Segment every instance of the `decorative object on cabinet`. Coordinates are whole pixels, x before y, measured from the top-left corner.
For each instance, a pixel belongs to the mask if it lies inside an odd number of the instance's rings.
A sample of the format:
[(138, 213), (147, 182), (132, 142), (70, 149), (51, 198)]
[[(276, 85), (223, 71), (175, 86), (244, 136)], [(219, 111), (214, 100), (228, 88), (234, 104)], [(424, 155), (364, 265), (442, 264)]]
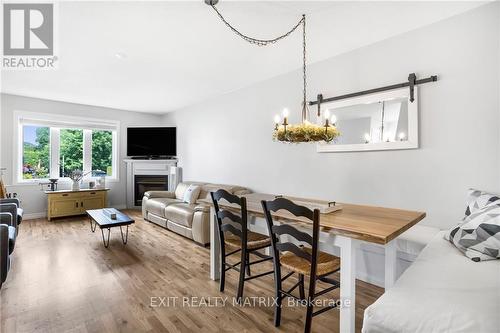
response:
[(93, 186), (97, 189), (105, 189), (106, 187), (106, 174), (102, 172), (96, 174), (97, 177), (95, 181), (95, 186)]
[(83, 178), (87, 175), (91, 173), (91, 171), (85, 173), (82, 171), (78, 169), (71, 171), (68, 176), (72, 181), (72, 189), (73, 191), (77, 191), (80, 190), (80, 183)]
[(50, 179), (49, 180), (50, 184), (49, 184), (51, 192), (52, 191), (56, 191), (57, 189), (57, 185), (58, 179), (52, 178)]
[(50, 181), (48, 182), (44, 182), (42, 181), (37, 184), (41, 187), (42, 192), (43, 191), (57, 191), (58, 184), (58, 180), (60, 179), (52, 178), (48, 180)]

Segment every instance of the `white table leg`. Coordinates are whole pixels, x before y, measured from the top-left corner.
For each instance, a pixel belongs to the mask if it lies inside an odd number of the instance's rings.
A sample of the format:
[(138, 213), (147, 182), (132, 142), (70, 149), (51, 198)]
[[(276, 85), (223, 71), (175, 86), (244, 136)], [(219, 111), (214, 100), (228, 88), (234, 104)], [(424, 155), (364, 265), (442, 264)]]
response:
[(340, 298), (342, 302), (342, 305), (340, 309), (340, 333), (355, 332), (355, 298), (356, 288), (355, 284), (356, 280), (356, 260), (357, 240), (346, 237), (336, 236), (343, 239), (340, 243), (341, 253), (340, 286)]
[(395, 242), (396, 242), (394, 239), (385, 245), (385, 286), (384, 284), (386, 290), (392, 287), (396, 280), (397, 252)]
[(218, 232), (217, 223), (215, 217), (215, 210), (212, 205), (210, 209), (210, 278), (213, 280), (218, 280), (220, 277), (220, 253)]

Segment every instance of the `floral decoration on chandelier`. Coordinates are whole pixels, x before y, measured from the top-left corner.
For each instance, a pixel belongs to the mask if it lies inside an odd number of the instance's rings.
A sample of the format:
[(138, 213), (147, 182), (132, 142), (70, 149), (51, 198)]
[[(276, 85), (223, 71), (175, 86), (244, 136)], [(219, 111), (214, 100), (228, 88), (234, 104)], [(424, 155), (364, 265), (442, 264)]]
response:
[(330, 142), (337, 138), (340, 134), (340, 133), (335, 126), (326, 127), (310, 123), (307, 121), (302, 123), (293, 125), (278, 125), (273, 134), (273, 139), (278, 141), (295, 143), (314, 142), (323, 141)]
[(283, 111), (283, 122), (281, 123), (281, 119), (279, 115), (276, 115), (274, 120), (275, 124), (273, 135), (273, 140), (277, 141), (294, 143), (315, 142), (319, 142), (323, 141), (328, 143), (336, 139), (340, 134), (336, 126), (336, 116), (334, 115), (330, 116), (330, 110), (325, 110), (323, 114), (325, 119), (324, 125), (314, 124), (307, 120), (308, 109), (303, 108), (303, 119), (301, 123), (297, 124), (289, 124), (288, 119), (289, 111), (285, 108)]

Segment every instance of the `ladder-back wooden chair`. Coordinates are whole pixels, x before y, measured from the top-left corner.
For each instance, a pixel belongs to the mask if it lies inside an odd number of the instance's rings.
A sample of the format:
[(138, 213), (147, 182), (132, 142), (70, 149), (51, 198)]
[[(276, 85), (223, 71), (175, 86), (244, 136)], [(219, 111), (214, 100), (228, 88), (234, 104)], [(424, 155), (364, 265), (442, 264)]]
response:
[[(220, 291), (224, 291), (226, 270), (232, 269), (239, 272), (239, 280), (237, 296), (238, 301), (242, 300), (245, 281), (251, 280), (257, 278), (274, 273), (270, 271), (255, 275), (251, 275), (250, 266), (267, 261), (273, 258), (258, 251), (271, 246), (271, 240), (269, 236), (264, 235), (247, 230), (247, 209), (245, 197), (238, 197), (222, 189), (215, 192), (210, 192), (215, 210), (217, 224), (220, 244), (220, 255), (221, 259), (220, 272)], [(226, 258), (241, 251), (240, 261), (233, 264), (227, 262)], [(230, 210), (222, 208), (219, 204), (224, 199), (227, 203), (235, 205), (235, 209)], [(253, 262), (250, 262), (250, 254), (253, 254), (261, 258)], [(228, 253), (226, 253), (226, 245), (233, 249)], [(239, 215), (233, 211), (241, 211)]]
[[(313, 317), (336, 307), (336, 302), (328, 302), (329, 305), (314, 312), (313, 301), (318, 297), (340, 287), (340, 283), (327, 276), (340, 270), (340, 258), (323, 252), (319, 252), (320, 213), (317, 208), (313, 211), (306, 207), (300, 206), (285, 198), (278, 198), (272, 201), (261, 201), (265, 213), (272, 244), (275, 279), (276, 304), (274, 321), (276, 326), (280, 326), (282, 300), (286, 296), (305, 301), (307, 309), (306, 315), (305, 332), (310, 332)], [(286, 211), (298, 217), (303, 217), (312, 223), (312, 236), (286, 223), (279, 225), (274, 224), (272, 213), (282, 210)], [(298, 281), (290, 290), (283, 290), (282, 283), (295, 273), (298, 273)], [(316, 293), (316, 284), (317, 280), (330, 284), (331, 286)], [(309, 285), (308, 294), (304, 298), (304, 276), (309, 276)], [(300, 297), (295, 296), (290, 293), (299, 286)], [(282, 267), (291, 271), (282, 278), (281, 272)], [(291, 236), (295, 239), (295, 243), (289, 242)]]

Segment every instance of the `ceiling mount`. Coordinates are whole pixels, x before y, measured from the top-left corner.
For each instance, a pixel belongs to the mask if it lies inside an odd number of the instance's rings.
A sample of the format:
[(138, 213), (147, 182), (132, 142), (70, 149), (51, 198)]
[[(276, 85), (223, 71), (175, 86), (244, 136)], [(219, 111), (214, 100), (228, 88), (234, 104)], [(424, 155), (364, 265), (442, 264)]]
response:
[(213, 6), (217, 4), (218, 2), (218, 0), (205, 0), (205, 3), (208, 5)]

